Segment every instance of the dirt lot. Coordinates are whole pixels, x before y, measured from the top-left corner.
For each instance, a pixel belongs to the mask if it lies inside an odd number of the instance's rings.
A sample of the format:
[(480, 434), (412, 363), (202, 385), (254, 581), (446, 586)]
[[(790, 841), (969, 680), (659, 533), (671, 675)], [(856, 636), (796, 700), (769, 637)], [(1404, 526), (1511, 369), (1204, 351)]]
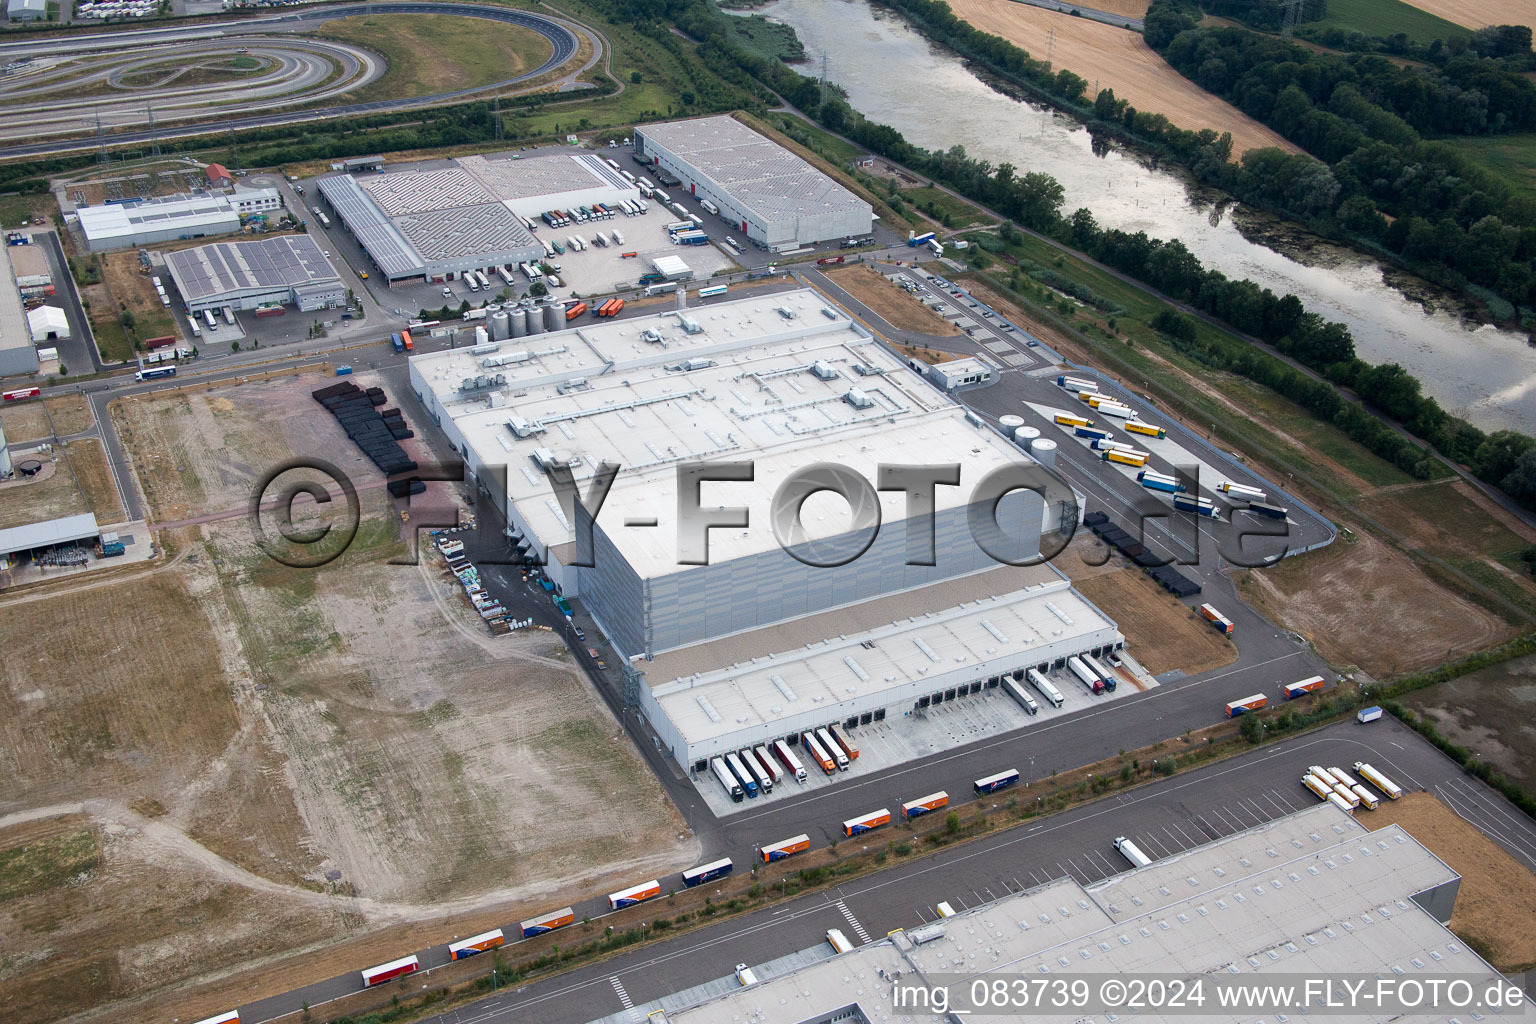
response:
[(1527, 788), (1536, 788), (1536, 657), (1523, 657), (1415, 692), (1403, 698), (1403, 703), (1425, 715), (1448, 740), (1478, 752), (1482, 758)]
[(101, 526), (123, 522), (125, 514), (101, 443), (97, 438), (86, 438), (67, 443), (65, 450), (85, 503)]
[(1326, 658), (1340, 666), (1355, 664), (1374, 676), (1382, 678), (1426, 667), (1501, 642), (1511, 631), (1499, 618), (1437, 585), (1406, 555), (1357, 528), (1352, 542), (1343, 537), (1325, 549), (1285, 559), (1273, 568), (1243, 571), (1238, 577), (1239, 590), (1246, 599), (1257, 603), (1274, 619), (1305, 635)]
[(0, 529), (12, 528), (90, 511), (75, 484), (66, 460), (58, 459), (49, 467), (46, 462), (43, 471), (33, 478), (15, 480), (0, 486)]
[[(31, 401), (9, 406), (0, 411), (0, 422), (3, 422), (6, 439), (10, 443), (44, 440), (54, 436), (67, 436), (89, 429), (95, 421), (88, 402), (81, 394), (47, 399), (43, 402)], [(54, 430), (50, 430), (48, 420), (51, 415)]]
[[(1210, 625), (1139, 571), (1130, 568), (1082, 579), (1073, 576), (1076, 588), (1115, 621), (1126, 638), (1127, 649), (1153, 676), (1179, 668), (1191, 675), (1213, 669), (1234, 661), (1238, 652), (1233, 644), (1218, 634)], [(1063, 571), (1073, 572), (1069, 561)]]
[(1410, 543), (1446, 555), (1479, 556), (1517, 552), (1536, 540), (1536, 533), (1499, 509), (1488, 510), (1473, 498), (1470, 487), (1459, 479), (1454, 479), (1394, 488), (1382, 488), (1361, 498), (1359, 506), (1374, 518), (1390, 525)]
[(1407, 0), (1412, 6), (1468, 28), (1477, 29), (1490, 25), (1509, 24), (1524, 25), (1536, 29), (1536, 0)]
[(1385, 801), (1365, 818), (1373, 829), (1387, 823), (1397, 823), (1463, 877), (1450, 926), (1451, 930), (1478, 948), (1496, 968), (1505, 971), (1527, 970), (1536, 964), (1536, 932), (1530, 925), (1536, 918), (1536, 876), (1491, 840), (1452, 811), (1431, 793), (1411, 793), (1396, 801)]
[(961, 330), (926, 306), (871, 267), (857, 265), (828, 271), (827, 275), (838, 285), (896, 328), (944, 337), (961, 335)]
[(136, 317), (132, 335), (140, 339), (179, 334), (171, 311), (162, 306), (149, 276), (140, 273), (138, 257), (136, 251), (99, 254), (99, 258), (103, 271), (103, 280), (118, 304), (117, 309), (121, 310), (123, 305)]
[[(0, 1019), (52, 1020), (91, 1007), (119, 1022), (188, 1016), (168, 987), (239, 967), (252, 975), (223, 986), (209, 1012), (228, 1002), (231, 983), (246, 999), (388, 957), (404, 939), (380, 930), (408, 925), (415, 943), (442, 941), (471, 919), (490, 927), (638, 875), (676, 870), (696, 855), (698, 846), (555, 634), (536, 630), (493, 641), (438, 561), (397, 567), (399, 522), (388, 496), (357, 468), (363, 523), (348, 553), (321, 570), (289, 570), (259, 554), (243, 518), (178, 530), (176, 562), (131, 581), (65, 590), (0, 604), (0, 638), (11, 654), (0, 668), (0, 774), (13, 782), (0, 796), (0, 850), (34, 841), (26, 830), (63, 815), (100, 836), (101, 862), (88, 876), (0, 905)], [(307, 395), (325, 380), (314, 376), (127, 403), (114, 409), (156, 510), (239, 507), (256, 473), (303, 450), (347, 464), (350, 444)], [(277, 958), (344, 937), (359, 941), (338, 957)]]
[(1054, 66), (1075, 71), (1090, 83), (1089, 96), (1094, 95), (1093, 82), (1100, 88), (1112, 88), (1117, 98), (1128, 100), (1136, 109), (1161, 112), (1177, 125), (1190, 131), (1206, 128), (1233, 133), (1232, 159), (1237, 160), (1245, 150), (1273, 146), (1294, 152), (1298, 149), (1284, 138), (1177, 73), (1135, 33), (1117, 27), (1007, 0), (952, 0), (953, 13), (981, 29), (999, 35), (1044, 60), (1049, 46)]

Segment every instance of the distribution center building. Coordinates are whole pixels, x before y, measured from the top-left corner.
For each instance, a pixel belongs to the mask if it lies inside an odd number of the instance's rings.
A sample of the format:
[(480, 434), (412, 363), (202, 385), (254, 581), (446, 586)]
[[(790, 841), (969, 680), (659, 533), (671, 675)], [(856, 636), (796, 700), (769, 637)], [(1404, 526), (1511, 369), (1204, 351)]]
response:
[(36, 373), (40, 367), (39, 355), (32, 342), (28, 319), (10, 260), (5, 260), (0, 271), (0, 376)]
[(721, 115), (689, 120), (640, 126), (635, 129), (635, 151), (679, 179), (690, 193), (717, 206), (720, 217), (751, 240), (778, 251), (822, 241), (868, 235), (873, 225), (873, 210), (869, 204), (797, 156), (729, 116)]
[(165, 260), (174, 284), (191, 313), (221, 309), (250, 310), (265, 306), (293, 304), (302, 312), (330, 308), (345, 304), (347, 289), (312, 238), (306, 235), (292, 235), (246, 241), (219, 243), (168, 253)]
[(281, 209), (281, 198), (275, 189), (250, 189), (238, 188), (233, 196), (222, 193), (196, 193), (79, 207), (75, 212), (90, 251), (101, 251), (240, 232), (240, 215)]
[(471, 270), (489, 271), (543, 258), (545, 251), (523, 220), (537, 221), (543, 212), (639, 198), (638, 189), (593, 154), (566, 154), (514, 160), (513, 154), (463, 157), (440, 169), (388, 171), (360, 179), (347, 172), (318, 179), (319, 193), (368, 254), (384, 279), (391, 283), (415, 280), (446, 281)]
[[(683, 764), (749, 736), (756, 741), (785, 734), (798, 711), (825, 723), (910, 705), (932, 689), (980, 688), (989, 675), (1121, 646), (1120, 633), (1051, 567), (1000, 565), (1038, 556), (1042, 534), (1072, 527), (1080, 506), (1068, 488), (1048, 503), (1029, 490), (1009, 493), (993, 512), (977, 488), (991, 474), (1037, 471), (1029, 456), (975, 419), (813, 291), (806, 289), (569, 328), (559, 307), (516, 309), (513, 334), (503, 342), (418, 355), (409, 362), (412, 386), (482, 488), (504, 503), (509, 525), (565, 595), (580, 598), (620, 655), (671, 754)], [(816, 492), (799, 503), (802, 534), (773, 517), (775, 495), (798, 475), (820, 465), (866, 483), (835, 495)], [(934, 464), (958, 466), (960, 485), (930, 487), (932, 515), (913, 510), (903, 489), (875, 489), (883, 467)], [(604, 462), (619, 469), (595, 518), (554, 491), (550, 474), (567, 471), (584, 495)], [(748, 466), (750, 477), (698, 484), (678, 481), (680, 468)], [(694, 530), (681, 504), (697, 499), (701, 516), (738, 524)], [(747, 649), (773, 661), (766, 672), (734, 666)], [(910, 608), (927, 608), (928, 621), (888, 628)], [(774, 677), (806, 696), (797, 706), (779, 689)], [(833, 651), (807, 652), (829, 635), (840, 635)]]
[[(997, 982), (1015, 996), (1021, 979), (1037, 979), (1041, 986), (1078, 983), (1092, 996), (1104, 978), (1199, 979), (1203, 984), (1201, 1010), (1136, 1010), (1140, 1021), (1212, 1020), (1237, 1024), (1286, 1019), (1285, 1011), (1219, 999), (1215, 986), (1301, 988), (1300, 979), (1385, 978), (1411, 982), (1450, 978), (1471, 982), (1479, 995), (1499, 975), (1447, 927), (1461, 877), (1398, 824), (1372, 831), (1326, 802), (1086, 886), (1068, 876), (986, 902), (922, 927), (899, 930), (836, 956), (826, 944), (767, 966), (754, 966), (757, 984), (702, 985), (593, 1023), (612, 1024), (635, 1014), (657, 1024), (706, 1024), (737, 1019), (762, 1024), (865, 1024), (898, 1020), (929, 1024), (974, 1019), (1020, 1024), (1042, 1020), (1110, 1020), (1125, 1007), (1071, 999), (1071, 1010), (1048, 1014), (1009, 998), (1001, 1005), (977, 1007), (969, 998)], [(1353, 1015), (1416, 1024), (1481, 1018), (1424, 1010), (1345, 1011), (1321, 1006), (1314, 995), (1310, 1019), (1346, 1019)], [(910, 993), (946, 989), (948, 1014), (933, 1010), (938, 999), (911, 1000)], [(911, 1001), (896, 1002), (897, 978)]]

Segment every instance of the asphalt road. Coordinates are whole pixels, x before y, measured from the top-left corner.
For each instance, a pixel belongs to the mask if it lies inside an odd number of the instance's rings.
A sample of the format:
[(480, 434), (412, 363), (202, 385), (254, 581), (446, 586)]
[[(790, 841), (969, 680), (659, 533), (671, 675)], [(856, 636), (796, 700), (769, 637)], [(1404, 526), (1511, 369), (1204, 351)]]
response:
[[(1127, 869), (1112, 844), (1114, 836), (1127, 835), (1158, 859), (1246, 829), (1316, 803), (1298, 781), (1309, 764), (1350, 766), (1363, 759), (1389, 774), (1404, 790), (1430, 789), (1526, 865), (1536, 868), (1536, 824), (1408, 729), (1389, 717), (1367, 727), (1348, 722), (1162, 780), (859, 879), (672, 938), (650, 942), (599, 964), (499, 993), (431, 1019), (441, 1024), (577, 1024), (624, 1010), (619, 991), (645, 1015), (660, 997), (730, 974), (735, 963), (757, 964), (819, 944), (830, 927), (873, 937), (934, 919), (938, 900), (966, 908), (1068, 875), (1087, 885)], [(296, 1008), (305, 999), (323, 1015), (322, 1002), (359, 989), (357, 974), (349, 973), (303, 990), (240, 1007), (242, 1019), (259, 1022)], [(424, 968), (446, 962), (445, 946), (419, 952)], [(575, 906), (576, 918), (599, 915), (594, 901)], [(872, 835), (870, 845), (881, 845), (901, 834), (897, 830)], [(1028, 787), (994, 799), (1028, 801)], [(402, 983), (401, 994), (417, 989), (423, 978)], [(1371, 812), (1361, 809), (1356, 816), (1369, 825)], [(778, 876), (761, 873), (763, 883), (770, 886)], [(734, 857), (741, 871), (750, 861)]]
[[(329, 6), (214, 26), (193, 26), (137, 32), (112, 33), (55, 40), (30, 40), (14, 43), (0, 43), (0, 62), (16, 56), (51, 56), (138, 44), (186, 42), (197, 39), (237, 37), (255, 32), (271, 32), (350, 16), (395, 13), (440, 14), (483, 18), (529, 29), (547, 38), (554, 48), (551, 57), (541, 66), (507, 80), (482, 87), (449, 91), (430, 95), (241, 117), (225, 118), (230, 108), (218, 108), (217, 127), (225, 131), (313, 121), (357, 114), (441, 104), (526, 82), (566, 63), (580, 46), (576, 29), (561, 19), (508, 8), (448, 2), (408, 2)], [(31, 143), (0, 149), (0, 157), (24, 157), (96, 148), (94, 137)], [(165, 125), (155, 129), (115, 133), (108, 138), (111, 145), (118, 145), (207, 133), (207, 125), (180, 127)], [(602, 56), (602, 41), (594, 34), (589, 34), (598, 48), (594, 61)]]

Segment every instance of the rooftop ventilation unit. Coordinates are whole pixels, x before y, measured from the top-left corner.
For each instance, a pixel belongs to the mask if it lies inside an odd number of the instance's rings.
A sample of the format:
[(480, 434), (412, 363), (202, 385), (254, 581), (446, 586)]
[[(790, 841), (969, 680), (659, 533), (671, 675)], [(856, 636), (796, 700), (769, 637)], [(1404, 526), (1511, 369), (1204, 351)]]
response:
[(680, 316), (680, 323), (686, 334), (697, 334), (703, 331), (702, 326), (696, 321), (690, 317), (686, 316)]
[(527, 438), (546, 431), (548, 429), (541, 423), (530, 423), (520, 417), (514, 416), (507, 421), (507, 427), (518, 438)]
[(713, 359), (693, 358), (686, 361), (680, 365), (680, 369), (687, 371), (694, 371), (712, 367), (717, 364)]
[(642, 339), (647, 342), (652, 343), (659, 343), (664, 340), (662, 335), (657, 330), (648, 328), (642, 334)]
[(796, 315), (795, 311), (786, 306), (781, 306), (776, 310), (784, 319), (794, 319)]
[(870, 397), (862, 390), (855, 387), (848, 390), (844, 396), (844, 400), (854, 407), (860, 409), (866, 409), (871, 407), (873, 403)]
[(488, 376), (482, 375), (463, 379), (457, 389), (459, 394), (467, 394), (494, 389), (506, 386), (507, 381), (504, 375), (499, 374), (494, 376)]
[(496, 352), (500, 346), (500, 341), (492, 341), (475, 345), (468, 349), (472, 355), (485, 355)]
[(835, 379), (839, 374), (833, 367), (821, 360), (817, 360), (810, 365), (810, 372), (816, 376), (821, 380), (828, 381)]
[(532, 459), (543, 469), (547, 470), (556, 465), (558, 461), (554, 453), (550, 450), (546, 448), (541, 447), (535, 449), (531, 454)]

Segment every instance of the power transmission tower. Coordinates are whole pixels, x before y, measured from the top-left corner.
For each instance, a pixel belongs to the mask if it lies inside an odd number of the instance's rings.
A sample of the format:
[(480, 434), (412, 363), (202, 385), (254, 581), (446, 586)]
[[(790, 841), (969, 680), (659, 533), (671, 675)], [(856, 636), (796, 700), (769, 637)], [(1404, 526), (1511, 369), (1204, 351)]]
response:
[(151, 137), (152, 151), (152, 156), (156, 158), (161, 157), (152, 106), (146, 107), (148, 120), (148, 129)]
[(96, 128), (96, 132), (98, 143), (98, 161), (103, 166), (108, 165), (109, 159), (106, 147), (104, 130), (99, 109), (95, 111)]
[(235, 131), (232, 126), (229, 130), (229, 135), (231, 151), (231, 168), (237, 168), (240, 166), (238, 152), (238, 146)]
[(1304, 0), (1280, 0), (1284, 15), (1282, 29), (1282, 36), (1289, 37), (1293, 34), (1295, 28), (1301, 19), (1301, 11)]
[(820, 108), (824, 109), (826, 105), (827, 82), (828, 72), (827, 68), (828, 64), (828, 54), (824, 51), (822, 65), (823, 63), (820, 85)]
[(503, 138), (503, 126), (501, 116), (499, 110), (499, 93), (494, 96), (493, 103), (493, 133), (494, 141), (499, 144)]
[(1051, 61), (1053, 57), (1055, 32), (1054, 28), (1050, 28), (1048, 36), (1047, 57), (1047, 62)]

